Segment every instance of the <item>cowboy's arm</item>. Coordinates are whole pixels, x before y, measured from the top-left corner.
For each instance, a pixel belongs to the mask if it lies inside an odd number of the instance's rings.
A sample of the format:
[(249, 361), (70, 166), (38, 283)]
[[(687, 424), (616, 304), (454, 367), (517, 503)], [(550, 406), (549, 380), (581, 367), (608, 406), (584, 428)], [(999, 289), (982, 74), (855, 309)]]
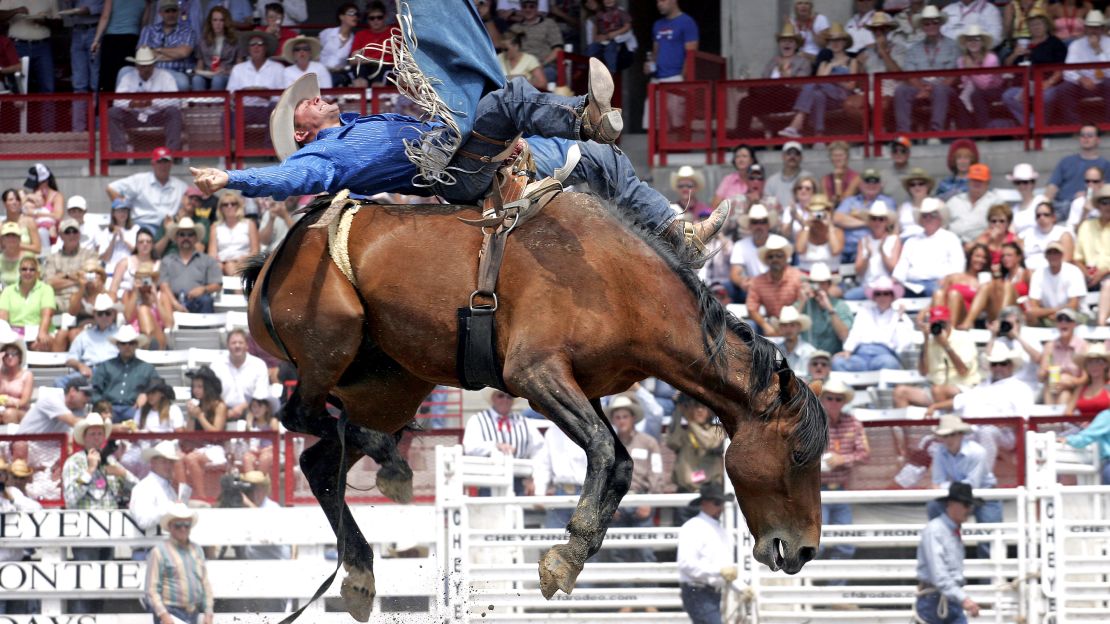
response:
[(289, 159), (279, 165), (241, 170), (225, 171), (213, 168), (190, 168), (197, 186), (206, 193), (213, 193), (224, 188), (238, 190), (248, 197), (272, 196), (279, 201), (293, 195), (316, 194), (330, 190), (335, 183), (336, 173), (334, 166), (323, 157), (308, 158)]
[(944, 545), (939, 536), (928, 524), (922, 535), (920, 547), (923, 551), (923, 558), (927, 565), (931, 579), (938, 592), (947, 597), (962, 602), (966, 594), (956, 579), (952, 578), (945, 563), (945, 552)]

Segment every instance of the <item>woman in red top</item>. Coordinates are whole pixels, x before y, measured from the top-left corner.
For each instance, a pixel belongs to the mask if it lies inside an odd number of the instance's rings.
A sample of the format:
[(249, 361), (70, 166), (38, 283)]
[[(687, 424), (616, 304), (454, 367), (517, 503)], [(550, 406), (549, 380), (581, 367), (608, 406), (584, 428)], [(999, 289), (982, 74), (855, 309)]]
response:
[(1023, 250), (1019, 244), (1010, 240), (1002, 244), (1000, 262), (991, 266), (992, 280), (979, 289), (959, 329), (970, 329), (975, 320), (984, 313), (988, 322), (998, 319), (1000, 311), (1006, 306), (1017, 305), (1018, 300), (1028, 295), (1031, 272), (1025, 267)]
[(1087, 383), (1083, 385), (1072, 395), (1070, 403), (1065, 413), (1075, 415), (1092, 418), (1100, 412), (1110, 407), (1110, 391), (1107, 387), (1110, 382), (1110, 354), (1104, 345), (1098, 344), (1090, 347), (1086, 354), (1077, 356), (1078, 364), (1087, 377)]
[(990, 207), (987, 217), (988, 221), (987, 228), (973, 242), (985, 244), (990, 252), (990, 263), (992, 266), (1001, 264), (1002, 245), (1018, 240), (1016, 236), (1011, 230), (1013, 215), (1012, 209), (1007, 204), (999, 203)]
[(362, 53), (370, 62), (363, 61), (358, 71), (358, 76), (354, 82), (354, 87), (365, 88), (371, 83), (384, 83), (384, 74), (392, 67), (394, 59), (391, 51), (387, 50), (385, 44), (392, 36), (393, 29), (386, 24), (386, 11), (384, 5), (380, 2), (370, 2), (367, 7), (366, 18), (368, 29), (359, 31), (355, 33), (351, 49), (352, 55), (359, 54), (368, 44), (374, 47)]

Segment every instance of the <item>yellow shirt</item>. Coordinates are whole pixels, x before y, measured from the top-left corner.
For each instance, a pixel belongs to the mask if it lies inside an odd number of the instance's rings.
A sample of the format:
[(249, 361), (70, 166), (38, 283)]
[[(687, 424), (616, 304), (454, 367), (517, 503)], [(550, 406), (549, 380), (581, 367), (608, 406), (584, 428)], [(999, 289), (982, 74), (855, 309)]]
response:
[(968, 332), (953, 330), (949, 335), (948, 341), (953, 351), (967, 367), (967, 374), (963, 376), (959, 375), (954, 365), (945, 351), (931, 336), (925, 353), (927, 372), (926, 377), (932, 385), (953, 385), (966, 389), (980, 384), (980, 373), (978, 369), (978, 352), (975, 342)]
[(1102, 225), (1098, 218), (1085, 220), (1080, 226), (1077, 235), (1077, 242), (1075, 250), (1075, 262), (1083, 267), (1093, 267), (1104, 270), (1110, 270), (1110, 225)]

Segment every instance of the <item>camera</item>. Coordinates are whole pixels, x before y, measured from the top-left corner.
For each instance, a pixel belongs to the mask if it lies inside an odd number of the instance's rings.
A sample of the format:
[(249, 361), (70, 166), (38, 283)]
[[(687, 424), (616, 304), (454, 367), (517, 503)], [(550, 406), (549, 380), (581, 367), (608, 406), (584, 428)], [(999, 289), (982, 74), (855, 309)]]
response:
[(239, 508), (244, 507), (242, 499), (242, 494), (249, 494), (252, 490), (254, 486), (241, 480), (237, 471), (227, 473), (220, 478), (220, 491), (217, 499), (216, 506), (220, 508)]
[(153, 286), (153, 279), (150, 277), (143, 277), (140, 281), (140, 285), (143, 286)]
[(945, 325), (944, 321), (936, 321), (931, 323), (929, 328), (930, 334), (934, 336), (938, 336), (944, 331)]
[(827, 217), (827, 213), (823, 211), (818, 211), (820, 212), (813, 213), (812, 218), (816, 221), (822, 221), (820, 222), (826, 221)]
[(1008, 335), (1013, 331), (1014, 327), (1013, 322), (1006, 320), (1002, 320), (999, 325), (999, 334), (1004, 336)]

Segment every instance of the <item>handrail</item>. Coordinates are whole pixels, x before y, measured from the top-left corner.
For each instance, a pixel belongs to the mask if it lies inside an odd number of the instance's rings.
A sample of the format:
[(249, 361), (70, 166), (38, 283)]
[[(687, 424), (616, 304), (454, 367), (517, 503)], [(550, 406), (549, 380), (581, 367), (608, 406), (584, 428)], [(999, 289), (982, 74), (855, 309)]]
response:
[[(64, 159), (87, 160), (90, 172), (95, 170), (96, 134), (94, 93), (54, 94), (37, 94), (10, 94), (0, 95), (0, 130), (0, 161), (11, 160), (31, 160)], [(31, 114), (35, 103), (39, 104), (38, 108), (43, 109), (43, 123), (56, 124), (67, 119), (67, 115), (59, 114), (58, 107), (65, 105), (77, 114), (81, 114), (79, 104), (84, 104), (84, 130), (50, 131), (32, 131), (33, 121)], [(43, 135), (58, 135), (72, 135), (75, 140), (72, 145), (84, 144), (82, 148), (63, 149), (66, 142), (43, 140)], [(16, 122), (17, 127), (9, 129), (11, 122)], [(82, 134), (86, 135), (82, 140), (77, 137)]]

